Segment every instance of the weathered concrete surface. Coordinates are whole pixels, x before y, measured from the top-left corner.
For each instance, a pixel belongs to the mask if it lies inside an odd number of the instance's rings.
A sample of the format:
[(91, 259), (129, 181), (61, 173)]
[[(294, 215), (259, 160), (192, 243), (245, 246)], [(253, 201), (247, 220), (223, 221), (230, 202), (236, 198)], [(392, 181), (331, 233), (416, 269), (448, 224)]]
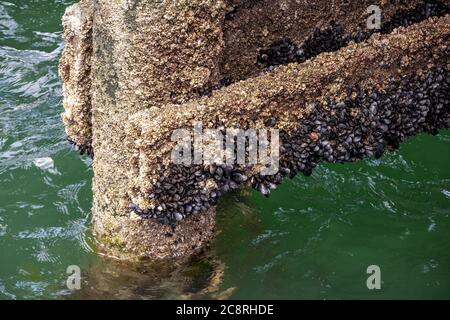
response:
[[(416, 70), (425, 71), (428, 64), (432, 67), (442, 66), (443, 51), (441, 44), (448, 40), (448, 18), (430, 22), (381, 38), (375, 37), (366, 45), (351, 45), (334, 54), (324, 54), (304, 65), (288, 65), (268, 74), (241, 82), (216, 92), (210, 99), (198, 100), (203, 92), (225, 78), (235, 81), (258, 75), (261, 70), (255, 64), (258, 52), (285, 35), (299, 42), (304, 41), (314, 28), (328, 25), (332, 19), (340, 23), (350, 32), (365, 22), (364, 14), (366, 6), (359, 1), (333, 1), (335, 10), (330, 10), (328, 1), (304, 2), (285, 0), (276, 2), (271, 8), (268, 1), (214, 0), (127, 1), (84, 0), (67, 10), (64, 20), (66, 48), (62, 57), (60, 71), (65, 84), (65, 111), (63, 119), (69, 138), (80, 146), (91, 146), (95, 150), (93, 190), (94, 194), (93, 215), (94, 229), (107, 253), (123, 257), (144, 256), (154, 258), (178, 257), (192, 253), (214, 237), (215, 209), (211, 207), (201, 214), (189, 215), (174, 228), (137, 215), (128, 206), (133, 202), (146, 211), (158, 203), (146, 197), (154, 187), (154, 181), (171, 172), (156, 171), (169, 162), (170, 130), (191, 125), (191, 119), (204, 120), (207, 125), (215, 125), (214, 116), (219, 117), (220, 125), (262, 126), (276, 114), (278, 126), (288, 135), (295, 131), (295, 125), (312, 112), (314, 99), (340, 98), (346, 85), (360, 83), (370, 91), (374, 86), (383, 91), (388, 81), (412, 75)], [(389, 16), (402, 8), (413, 7), (417, 1), (392, 5), (384, 0), (381, 4)], [(397, 69), (392, 62), (400, 60), (405, 52), (410, 59)], [(241, 6), (230, 17), (231, 5)], [(352, 60), (350, 66), (345, 67), (347, 60)], [(292, 103), (298, 103), (298, 108), (292, 108)], [(377, 61), (387, 67), (376, 66)], [(366, 70), (357, 70), (364, 65)]]
[(103, 242), (118, 246), (121, 251), (136, 256), (142, 255), (160, 258), (182, 256), (207, 242), (214, 236), (215, 214), (213, 210), (201, 216), (193, 217), (173, 230), (170, 226), (161, 226), (156, 221), (144, 220), (130, 213), (128, 191), (129, 152), (124, 142), (126, 138), (124, 128), (129, 115), (146, 108), (158, 108), (166, 103), (181, 103), (198, 96), (197, 90), (218, 80), (218, 60), (223, 44), (221, 25), (225, 14), (225, 7), (223, 1), (197, 0), (165, 1), (115, 1), (97, 0), (95, 4), (93, 35), (94, 50), (92, 65), (93, 80), (92, 87), (93, 145), (96, 154), (93, 165), (94, 173), (93, 191), (95, 195), (93, 210), (95, 232), (103, 238)]

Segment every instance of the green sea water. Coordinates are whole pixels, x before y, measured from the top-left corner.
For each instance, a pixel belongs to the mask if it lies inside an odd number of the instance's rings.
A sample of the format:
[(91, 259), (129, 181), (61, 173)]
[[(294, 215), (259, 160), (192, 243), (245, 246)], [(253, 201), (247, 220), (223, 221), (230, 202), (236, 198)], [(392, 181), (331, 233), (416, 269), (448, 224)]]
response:
[[(210, 249), (186, 262), (154, 263), (149, 262), (123, 263), (97, 254), (96, 243), (90, 232), (91, 182), (91, 160), (68, 149), (59, 115), (62, 111), (61, 83), (57, 74), (57, 65), (63, 45), (60, 20), (65, 8), (73, 2), (68, 0), (0, 0), (0, 299), (157, 298), (196, 298), (275, 299), (426, 298), (450, 299), (450, 131), (441, 131), (438, 136), (421, 135), (411, 138), (398, 149), (379, 160), (370, 159), (351, 164), (321, 164), (309, 178), (299, 176), (284, 183), (268, 200), (252, 190), (228, 195), (220, 202), (218, 210), (218, 236)], [(72, 291), (67, 288), (67, 266), (78, 265), (82, 272), (82, 290)], [(381, 290), (368, 290), (366, 269), (372, 264), (381, 267)]]

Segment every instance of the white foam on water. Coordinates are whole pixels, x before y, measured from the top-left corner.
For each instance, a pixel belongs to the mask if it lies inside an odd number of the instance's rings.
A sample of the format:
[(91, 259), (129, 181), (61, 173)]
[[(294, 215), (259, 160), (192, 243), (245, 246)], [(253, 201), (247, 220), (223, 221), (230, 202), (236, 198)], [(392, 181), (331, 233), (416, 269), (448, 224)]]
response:
[(6, 36), (13, 36), (16, 31), (18, 27), (18, 25), (16, 21), (10, 16), (5, 8), (5, 6), (13, 6), (13, 4), (8, 3), (4, 2), (0, 2), (0, 32)]
[(4, 237), (2, 236), (6, 235), (7, 228), (6, 225), (4, 225), (0, 223), (0, 237)]
[(60, 174), (56, 168), (55, 167), (53, 159), (49, 157), (45, 157), (41, 158), (37, 158), (33, 160), (34, 165), (40, 169), (51, 173), (54, 174)]

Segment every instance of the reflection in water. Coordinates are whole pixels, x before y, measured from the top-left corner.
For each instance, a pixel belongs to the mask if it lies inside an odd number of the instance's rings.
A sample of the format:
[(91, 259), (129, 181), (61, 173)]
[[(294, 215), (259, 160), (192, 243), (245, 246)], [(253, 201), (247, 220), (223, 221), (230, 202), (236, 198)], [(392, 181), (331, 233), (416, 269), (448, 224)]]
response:
[[(223, 284), (227, 267), (216, 251), (217, 243), (213, 242), (192, 257), (162, 261), (155, 261), (143, 260), (134, 262), (121, 260), (101, 255), (82, 272), (83, 278), (81, 290), (70, 297), (72, 299), (217, 299), (221, 300), (230, 298), (237, 288), (237, 283), (232, 286)], [(250, 190), (242, 190), (224, 197), (218, 208), (218, 235), (219, 239), (222, 232), (233, 226), (235, 219), (239, 219), (241, 225), (246, 226), (251, 234), (257, 235), (259, 231), (257, 226), (259, 221), (256, 212), (247, 204), (251, 198)]]
[(220, 292), (220, 287), (226, 267), (218, 258), (214, 256), (211, 249), (205, 249), (204, 251), (188, 259), (182, 260), (173, 260), (154, 262), (148, 261), (130, 262), (104, 257), (98, 260), (88, 268), (83, 276), (82, 289), (70, 298), (76, 299), (226, 299), (233, 292), (233, 288)]

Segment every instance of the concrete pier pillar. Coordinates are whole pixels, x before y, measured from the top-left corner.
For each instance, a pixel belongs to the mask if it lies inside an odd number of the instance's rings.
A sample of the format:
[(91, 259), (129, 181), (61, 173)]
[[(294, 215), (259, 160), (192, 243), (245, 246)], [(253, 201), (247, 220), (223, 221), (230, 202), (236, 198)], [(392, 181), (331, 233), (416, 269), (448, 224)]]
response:
[[(64, 82), (64, 112), (62, 116), (69, 141), (82, 152), (93, 156), (93, 223), (95, 232), (107, 253), (121, 257), (175, 258), (192, 254), (215, 237), (215, 205), (219, 196), (228, 191), (248, 185), (267, 195), (286, 177), (302, 172), (307, 175), (320, 161), (341, 162), (382, 155), (384, 148), (395, 146), (409, 136), (421, 132), (434, 132), (439, 128), (448, 127), (448, 46), (449, 26), (448, 5), (441, 3), (430, 7), (423, 1), (416, 0), (398, 4), (380, 1), (384, 21), (380, 30), (367, 30), (367, 9), (374, 1), (334, 1), (331, 9), (328, 1), (302, 2), (291, 0), (276, 1), (210, 0), (120, 0), (83, 0), (67, 9), (63, 19), (65, 46), (59, 71)], [(207, 128), (280, 129), (280, 170), (269, 176), (261, 176), (257, 166), (174, 165), (170, 156), (175, 142), (170, 138), (175, 129), (192, 129), (192, 121), (201, 121)], [(410, 99), (424, 96), (422, 105)]]

